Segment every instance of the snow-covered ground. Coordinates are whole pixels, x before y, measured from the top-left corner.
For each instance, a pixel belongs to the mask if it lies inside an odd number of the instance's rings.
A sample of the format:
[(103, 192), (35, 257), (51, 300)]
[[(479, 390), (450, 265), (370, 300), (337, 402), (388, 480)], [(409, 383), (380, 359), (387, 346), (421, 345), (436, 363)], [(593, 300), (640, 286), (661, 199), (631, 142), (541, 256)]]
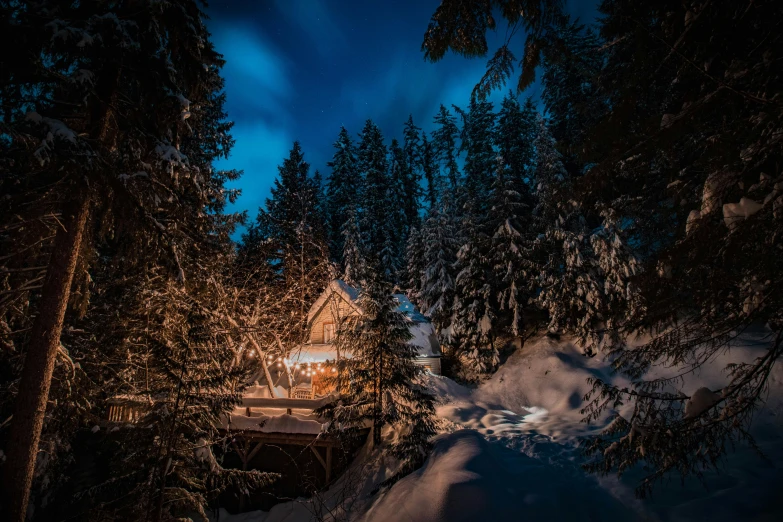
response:
[[(376, 493), (377, 485), (392, 473), (393, 462), (379, 462), (369, 450), (362, 454), (349, 472), (318, 499), (289, 502), (276, 506), (269, 513), (259, 512), (230, 516), (223, 512), (220, 521), (241, 522), (299, 522), (327, 519), (330, 512), (354, 521), (437, 521), (512, 520), (691, 521), (754, 521), (783, 520), (783, 503), (778, 499), (783, 480), (783, 367), (777, 365), (770, 379), (766, 406), (757, 414), (752, 431), (767, 460), (746, 447), (739, 447), (724, 460), (721, 473), (706, 472), (705, 484), (693, 479), (682, 484), (677, 476), (658, 487), (651, 499), (637, 500), (632, 493), (642, 471), (631, 471), (619, 480), (615, 477), (599, 478), (585, 473), (581, 468), (580, 439), (603, 426), (581, 423), (582, 398), (589, 388), (586, 379), (592, 376), (622, 382), (622, 378), (611, 375), (601, 357), (584, 358), (571, 343), (540, 337), (514, 353), (495, 375), (476, 389), (468, 389), (444, 377), (429, 376), (431, 387), (438, 396), (437, 414), (444, 420), (444, 429), (425, 465), (387, 490)], [(680, 389), (689, 396), (704, 386), (715, 391), (727, 382), (722, 370), (728, 362), (753, 359), (765, 349), (762, 332), (748, 336), (702, 371), (686, 377)]]

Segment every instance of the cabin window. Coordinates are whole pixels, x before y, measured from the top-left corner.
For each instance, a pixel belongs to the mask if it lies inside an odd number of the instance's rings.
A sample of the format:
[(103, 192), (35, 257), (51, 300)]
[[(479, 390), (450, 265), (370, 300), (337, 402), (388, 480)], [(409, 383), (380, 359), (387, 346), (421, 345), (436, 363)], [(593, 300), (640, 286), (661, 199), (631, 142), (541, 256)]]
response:
[(324, 343), (331, 343), (334, 339), (335, 334), (335, 330), (334, 323), (325, 323), (323, 326), (324, 330), (323, 334)]

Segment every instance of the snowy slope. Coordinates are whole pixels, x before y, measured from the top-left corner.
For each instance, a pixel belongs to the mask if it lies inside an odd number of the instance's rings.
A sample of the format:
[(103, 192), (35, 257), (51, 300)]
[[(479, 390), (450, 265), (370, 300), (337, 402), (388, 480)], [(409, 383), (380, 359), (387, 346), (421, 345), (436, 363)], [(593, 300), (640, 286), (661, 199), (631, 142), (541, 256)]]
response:
[[(632, 492), (642, 472), (630, 471), (620, 481), (615, 477), (599, 478), (584, 473), (581, 468), (580, 438), (603, 427), (581, 423), (581, 399), (588, 390), (587, 377), (601, 377), (623, 385), (624, 379), (611, 375), (606, 360), (583, 357), (571, 343), (542, 337), (529, 342), (510, 357), (497, 373), (476, 389), (468, 389), (444, 377), (429, 376), (429, 386), (438, 397), (437, 412), (446, 425), (425, 465), (384, 492), (370, 493), (391, 473), (367, 453), (355, 464), (358, 469), (371, 462), (360, 478), (349, 481), (358, 492), (349, 512), (337, 511), (350, 520), (375, 521), (407, 520), (421, 522), (487, 520), (547, 521), (551, 520), (668, 521), (709, 520), (713, 522), (783, 520), (783, 506), (778, 500), (783, 474), (783, 368), (779, 364), (771, 376), (766, 406), (758, 413), (752, 431), (768, 462), (744, 446), (725, 458), (723, 473), (706, 473), (704, 485), (693, 479), (682, 485), (677, 477), (656, 490), (652, 499), (637, 500)], [(680, 389), (689, 396), (702, 387), (715, 391), (727, 382), (722, 370), (726, 363), (752, 359), (764, 351), (763, 332), (744, 336), (731, 351), (719, 355), (710, 367), (684, 379)], [(276, 506), (269, 514), (260, 512), (227, 519), (233, 522), (301, 522), (314, 520), (314, 502), (304, 500)], [(331, 510), (338, 498), (344, 498), (345, 481), (339, 481), (323, 495)]]

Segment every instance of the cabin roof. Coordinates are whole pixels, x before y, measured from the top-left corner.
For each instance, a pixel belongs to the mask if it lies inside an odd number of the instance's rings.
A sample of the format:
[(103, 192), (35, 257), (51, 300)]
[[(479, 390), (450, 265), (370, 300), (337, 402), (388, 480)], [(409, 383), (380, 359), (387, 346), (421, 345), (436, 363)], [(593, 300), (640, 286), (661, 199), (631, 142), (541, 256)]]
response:
[[(317, 317), (328, 301), (332, 294), (336, 294), (353, 307), (360, 315), (362, 311), (358, 304), (358, 300), (360, 295), (360, 290), (339, 279), (331, 280), (331, 282), (318, 298), (311, 307), (308, 313), (308, 321), (311, 322)], [(408, 318), (414, 322), (419, 323), (430, 323), (429, 319), (425, 316), (414, 306), (406, 295), (402, 294), (394, 294), (394, 298), (398, 301), (397, 311), (405, 313)]]
[(318, 315), (327, 303), (331, 296), (335, 294), (339, 296), (360, 313), (362, 313), (357, 303), (360, 294), (359, 290), (349, 285), (344, 281), (337, 279), (331, 281), (327, 287), (313, 304), (308, 313), (308, 322), (312, 322)]
[[(441, 357), (440, 345), (435, 330), (429, 319), (420, 312), (404, 294), (393, 294), (398, 303), (397, 310), (404, 313), (410, 324), (410, 330), (413, 337), (408, 343), (418, 347), (419, 357)], [(351, 286), (344, 281), (337, 279), (331, 282), (311, 307), (308, 316), (308, 322), (312, 324), (327, 304), (332, 295), (337, 295), (356, 310), (359, 315), (363, 313), (358, 304), (360, 290)], [(307, 344), (290, 357), (291, 361), (302, 362), (322, 362), (336, 359), (336, 352), (333, 344), (327, 343), (325, 344)], [(341, 354), (345, 357), (350, 357), (350, 354)]]

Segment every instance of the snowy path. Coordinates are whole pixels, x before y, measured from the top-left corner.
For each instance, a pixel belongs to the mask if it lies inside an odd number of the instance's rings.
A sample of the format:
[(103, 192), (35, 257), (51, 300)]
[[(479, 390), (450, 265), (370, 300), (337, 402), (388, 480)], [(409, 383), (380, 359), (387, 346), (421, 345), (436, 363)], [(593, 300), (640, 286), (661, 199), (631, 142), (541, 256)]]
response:
[[(677, 476), (657, 489), (651, 499), (641, 500), (634, 498), (634, 487), (644, 472), (634, 469), (620, 480), (615, 477), (601, 478), (585, 474), (580, 465), (583, 460), (579, 446), (583, 437), (601, 428), (581, 423), (582, 398), (588, 390), (586, 379), (591, 376), (605, 378), (622, 385), (622, 379), (611, 375), (605, 363), (598, 358), (584, 358), (571, 344), (540, 338), (512, 356), (494, 376), (475, 390), (466, 389), (448, 379), (432, 377), (433, 385), (441, 398), (437, 413), (456, 427), (481, 433), (488, 449), (478, 444), (486, 454), (503, 454), (502, 461), (518, 466), (521, 476), (513, 485), (524, 489), (505, 498), (507, 503), (517, 506), (520, 494), (530, 501), (516, 507), (518, 518), (491, 518), (495, 520), (619, 520), (679, 521), (694, 520), (727, 521), (746, 520), (782, 520), (783, 512), (778, 497), (783, 477), (783, 368), (777, 367), (771, 378), (767, 405), (757, 415), (753, 431), (757, 441), (768, 460), (764, 460), (748, 447), (739, 447), (724, 460), (723, 473), (707, 472), (703, 483), (691, 479), (682, 484)], [(725, 378), (718, 369), (703, 372), (682, 384), (688, 393), (701, 386), (719, 388)], [(745, 345), (718, 360), (720, 369), (728, 362), (756, 356), (759, 348), (750, 337)], [(476, 520), (457, 517), (412, 518), (408, 520)], [(529, 460), (515, 460), (513, 455), (525, 455)], [(502, 490), (503, 477), (495, 487)], [(425, 482), (426, 466), (420, 480)], [(540, 517), (542, 510), (550, 516)], [(430, 460), (438, 460), (437, 452)], [(486, 475), (495, 475), (490, 468)]]

